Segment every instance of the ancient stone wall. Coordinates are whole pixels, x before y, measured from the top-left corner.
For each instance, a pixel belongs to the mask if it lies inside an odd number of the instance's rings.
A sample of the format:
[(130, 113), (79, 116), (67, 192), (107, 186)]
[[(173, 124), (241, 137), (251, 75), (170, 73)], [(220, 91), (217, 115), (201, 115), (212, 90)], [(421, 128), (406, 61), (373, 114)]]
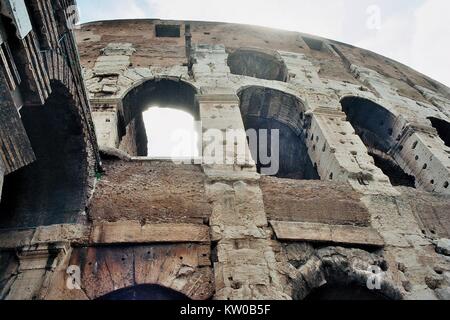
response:
[[(217, 23), (151, 20), (126, 20), (85, 24), (77, 33), (78, 49), (103, 161), (103, 172), (97, 175), (98, 183), (86, 211), (86, 220), (0, 232), (0, 297), (7, 299), (97, 299), (144, 285), (159, 285), (194, 299), (323, 299), (329, 297), (388, 299), (450, 299), (449, 229), (450, 195), (450, 152), (446, 130), (450, 115), (450, 89), (405, 66), (371, 52), (333, 41), (298, 33), (251, 26)], [(201, 120), (203, 159), (189, 159), (183, 164), (140, 156), (136, 146), (143, 140), (133, 122), (153, 101), (179, 107)], [(237, 140), (246, 140), (245, 129), (278, 128), (284, 144), (280, 149), (283, 173), (269, 177), (262, 176), (260, 158), (250, 154), (248, 146), (242, 149), (228, 146), (225, 138), (228, 130), (238, 130)], [(207, 162), (210, 128), (222, 133), (223, 156), (229, 161), (220, 164)], [(67, 270), (80, 270), (80, 290), (69, 290)], [(374, 273), (380, 281), (381, 289), (371, 288)], [(20, 255), (12, 255), (19, 248)]]

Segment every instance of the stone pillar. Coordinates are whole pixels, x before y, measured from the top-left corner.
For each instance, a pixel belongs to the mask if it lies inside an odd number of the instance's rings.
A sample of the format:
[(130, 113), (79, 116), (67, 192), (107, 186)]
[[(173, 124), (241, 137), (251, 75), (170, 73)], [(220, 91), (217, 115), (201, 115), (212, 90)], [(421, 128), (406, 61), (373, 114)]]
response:
[(416, 185), (427, 191), (445, 194), (450, 194), (450, 148), (444, 145), (438, 136), (436, 130), (430, 127), (415, 124), (411, 124), (404, 130), (394, 153), (395, 160), (402, 166), (407, 173), (416, 177)]
[(100, 149), (109, 148), (117, 148), (119, 144), (118, 127), (118, 118), (117, 107), (114, 105), (108, 105), (104, 106), (97, 106), (93, 109), (92, 116), (95, 128), (98, 144)]
[[(217, 260), (214, 265), (216, 288), (216, 299), (223, 300), (280, 299), (289, 299), (288, 295), (283, 291), (282, 277), (276, 270), (276, 261), (271, 239), (272, 234), (269, 228), (265, 212), (262, 194), (259, 184), (259, 176), (251, 156), (242, 163), (244, 156), (243, 151), (228, 148), (223, 141), (224, 159), (235, 161), (224, 163), (204, 163), (203, 167), (207, 177), (206, 186), (207, 194), (213, 206), (213, 211), (210, 222), (213, 243), (217, 243)], [(229, 129), (239, 129), (245, 136), (245, 131), (239, 107), (239, 101), (235, 95), (210, 95), (198, 97), (202, 122), (204, 139), (204, 162), (208, 155), (208, 129), (217, 129), (224, 133)]]
[(368, 154), (368, 150), (360, 138), (356, 133), (350, 122), (347, 121), (345, 113), (331, 108), (316, 108), (310, 116), (310, 125), (307, 131), (306, 141), (311, 158), (313, 162), (317, 167), (318, 172), (322, 180), (329, 180), (341, 182), (348, 182), (356, 189), (366, 193), (397, 195), (398, 193), (392, 186), (388, 177), (379, 168), (375, 166), (374, 159)]
[(53, 274), (55, 270), (70, 250), (70, 246), (65, 243), (60, 243), (56, 244), (43, 244), (22, 248), (18, 254), (19, 264), (18, 273), (11, 285), (4, 300), (44, 300), (48, 290), (49, 290)]

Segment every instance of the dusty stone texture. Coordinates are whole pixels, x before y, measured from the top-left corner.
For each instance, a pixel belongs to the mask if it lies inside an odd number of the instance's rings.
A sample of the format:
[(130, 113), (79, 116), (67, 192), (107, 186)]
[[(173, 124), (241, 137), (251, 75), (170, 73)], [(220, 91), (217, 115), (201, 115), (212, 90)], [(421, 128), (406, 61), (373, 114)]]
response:
[(370, 217), (367, 209), (361, 201), (361, 194), (354, 191), (348, 184), (319, 181), (304, 181), (266, 177), (262, 177), (260, 183), (261, 189), (263, 193), (265, 210), (269, 220), (321, 223), (330, 224), (343, 225), (370, 226)]
[(209, 227), (204, 225), (192, 224), (147, 224), (143, 225), (138, 221), (128, 221), (130, 220), (113, 223), (104, 223), (94, 224), (90, 237), (90, 243), (103, 245), (108, 244), (132, 243), (136, 244), (147, 243), (210, 243)]
[(277, 221), (269, 221), (274, 231), (277, 238), (282, 241), (306, 241), (314, 243), (319, 242), (341, 244), (367, 246), (383, 247), (385, 243), (377, 231), (372, 228), (325, 224)]
[(211, 207), (206, 198), (204, 186), (204, 176), (199, 166), (187, 165), (178, 166), (170, 162), (133, 161), (129, 162), (117, 160), (109, 160), (104, 163), (105, 173), (99, 182), (89, 210), (89, 217), (95, 221), (106, 221), (113, 222), (121, 220), (135, 220), (150, 223), (191, 223), (202, 224), (207, 221), (211, 213)]
[[(410, 191), (410, 195), (415, 196), (389, 197), (380, 195), (376, 196), (367, 196), (363, 200), (369, 210), (374, 228), (378, 230), (384, 239), (386, 244), (384, 255), (390, 266), (398, 266), (397, 270), (391, 269), (396, 275), (397, 280), (406, 290), (405, 298), (413, 300), (420, 299), (440, 299), (438, 290), (448, 288), (450, 284), (445, 274), (449, 268), (449, 262), (448, 257), (436, 253), (437, 249), (433, 238), (436, 238), (435, 226), (442, 226), (438, 216), (433, 208), (434, 204), (441, 204), (435, 200), (424, 200), (431, 195)], [(422, 206), (420, 210), (425, 209), (418, 214), (416, 210), (423, 200), (428, 206)], [(441, 233), (446, 229), (437, 229)], [(435, 199), (443, 199), (439, 195)]]
[(433, 239), (444, 238), (450, 238), (450, 220), (448, 216), (450, 209), (450, 197), (429, 193), (423, 192), (409, 188), (402, 188), (402, 195), (400, 198), (402, 202), (406, 202), (410, 207), (419, 224), (422, 229), (422, 233)]

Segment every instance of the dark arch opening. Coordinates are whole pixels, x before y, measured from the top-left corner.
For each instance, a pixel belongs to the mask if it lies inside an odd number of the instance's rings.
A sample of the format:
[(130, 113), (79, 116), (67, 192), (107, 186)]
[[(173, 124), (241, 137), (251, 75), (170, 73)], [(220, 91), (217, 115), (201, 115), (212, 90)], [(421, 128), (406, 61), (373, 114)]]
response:
[(350, 122), (361, 139), (368, 149), (370, 155), (375, 159), (375, 165), (381, 169), (389, 178), (393, 186), (398, 186), (415, 187), (415, 177), (407, 174), (397, 163), (389, 153), (395, 144), (394, 130), (396, 121), (396, 117), (383, 107), (367, 99), (356, 97), (349, 97), (341, 100), (342, 107), (347, 116), (348, 121)]
[(184, 301), (191, 300), (185, 295), (177, 291), (170, 289), (157, 285), (139, 285), (137, 286), (129, 287), (112, 292), (102, 297), (98, 298), (98, 300), (113, 301)]
[[(132, 156), (146, 156), (149, 154), (148, 143), (153, 137), (148, 137), (144, 120), (143, 113), (151, 107), (165, 108), (178, 110), (186, 112), (193, 116), (194, 120), (199, 120), (200, 116), (198, 106), (195, 101), (195, 96), (197, 92), (192, 86), (184, 82), (168, 79), (149, 80), (148, 81), (130, 91), (123, 100), (123, 113), (119, 115), (119, 127), (120, 149), (126, 152)], [(170, 127), (170, 119), (163, 119), (166, 124)], [(170, 143), (170, 137), (163, 137), (167, 139), (167, 143)]]
[(0, 228), (26, 228), (47, 225), (77, 222), (86, 205), (88, 190), (88, 158), (83, 131), (83, 122), (77, 110), (76, 104), (68, 89), (58, 82), (52, 82), (52, 93), (44, 106), (22, 107), (21, 112), (22, 120), (37, 160), (28, 166), (6, 177), (0, 207)]
[(228, 56), (228, 65), (230, 68), (232, 74), (248, 76), (268, 80), (273, 80), (286, 82), (288, 78), (288, 70), (282, 58), (276, 53), (270, 54), (260, 50), (243, 48), (245, 49), (239, 49), (235, 51)]
[[(282, 178), (286, 178), (308, 180), (316, 180), (320, 179), (319, 175), (309, 156), (303, 128), (304, 124), (304, 106), (300, 100), (293, 96), (277, 90), (261, 87), (250, 87), (241, 91), (239, 95), (240, 101), (240, 107), (246, 131), (253, 129), (257, 131), (257, 148), (251, 148), (253, 158), (257, 163), (257, 169), (261, 174), (262, 168), (271, 166), (262, 164), (260, 156), (260, 140), (265, 137), (260, 135), (260, 130), (268, 130), (268, 150), (271, 150), (271, 129), (279, 130), (279, 135), (280, 139), (279, 144), (280, 149), (279, 170), (275, 176)], [(267, 153), (266, 150), (262, 150), (263, 155)]]
[(346, 285), (332, 284), (327, 284), (323, 286), (313, 290), (303, 301), (383, 301), (390, 300), (379, 291), (375, 290), (370, 290), (362, 286), (355, 284)]
[(444, 142), (447, 147), (450, 147), (450, 123), (444, 120), (439, 119), (437, 118), (431, 117), (429, 118), (428, 118), (432, 124), (432, 125), (437, 131), (439, 136)]

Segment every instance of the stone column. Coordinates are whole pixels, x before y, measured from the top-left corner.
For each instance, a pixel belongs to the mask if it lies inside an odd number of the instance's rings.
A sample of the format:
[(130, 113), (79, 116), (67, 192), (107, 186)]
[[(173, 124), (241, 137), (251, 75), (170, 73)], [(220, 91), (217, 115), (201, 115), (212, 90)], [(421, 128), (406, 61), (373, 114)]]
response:
[(393, 154), (396, 160), (404, 169), (407, 173), (416, 177), (416, 184), (427, 191), (445, 194), (450, 194), (450, 148), (444, 145), (438, 136), (434, 128), (416, 124), (410, 124), (403, 132), (401, 137)]
[(18, 254), (19, 264), (18, 273), (11, 285), (4, 300), (44, 300), (46, 295), (50, 287), (53, 274), (55, 270), (70, 250), (69, 244), (63, 243), (56, 243), (54, 244), (43, 244), (22, 248)]
[(356, 133), (350, 122), (346, 121), (346, 116), (343, 112), (330, 108), (316, 108), (310, 116), (310, 125), (306, 133), (307, 134), (306, 141), (311, 158), (313, 162), (317, 167), (318, 172), (322, 180), (329, 180), (343, 182), (348, 182), (356, 189), (366, 193), (378, 193), (394, 195), (399, 194), (392, 186), (388, 177), (379, 168), (375, 166), (374, 160), (368, 153), (367, 148)]
[(118, 116), (117, 109), (118, 109), (116, 105), (94, 105), (93, 108), (92, 116), (95, 128), (97, 138), (100, 149), (111, 148), (117, 148), (119, 144), (118, 127)]
[(216, 288), (216, 299), (223, 300), (272, 299), (289, 299), (288, 295), (283, 291), (282, 277), (276, 270), (276, 261), (271, 239), (272, 233), (269, 228), (265, 212), (262, 194), (259, 184), (259, 176), (251, 156), (246, 158), (243, 152), (249, 148), (239, 150), (234, 148), (234, 140), (230, 149), (226, 144), (225, 138), (221, 141), (224, 149), (223, 157), (227, 163), (204, 163), (209, 156), (208, 149), (208, 130), (220, 131), (225, 134), (228, 129), (240, 130), (242, 136), (246, 134), (239, 107), (239, 101), (235, 95), (209, 95), (198, 97), (203, 130), (204, 152), (204, 162), (203, 167), (207, 178), (206, 185), (207, 194), (213, 206), (213, 211), (210, 221), (211, 232), (213, 242), (217, 244), (217, 260), (214, 265)]

